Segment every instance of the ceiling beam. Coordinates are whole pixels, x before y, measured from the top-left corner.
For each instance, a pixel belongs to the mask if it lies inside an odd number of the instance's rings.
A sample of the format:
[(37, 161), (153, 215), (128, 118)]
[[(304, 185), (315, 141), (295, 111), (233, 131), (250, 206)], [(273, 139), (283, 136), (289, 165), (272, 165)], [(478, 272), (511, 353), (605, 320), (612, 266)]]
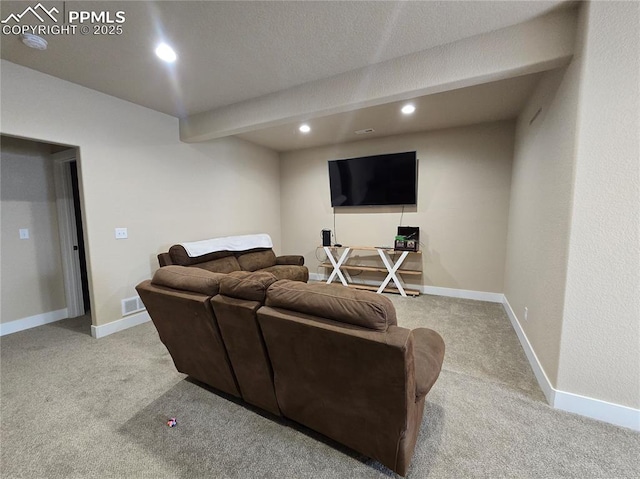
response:
[(576, 24), (576, 10), (563, 10), (521, 24), (433, 48), (281, 91), (180, 119), (180, 139), (185, 142), (200, 142), (297, 121), (305, 121), (319, 117), (484, 83), (551, 69), (567, 64), (573, 55)]

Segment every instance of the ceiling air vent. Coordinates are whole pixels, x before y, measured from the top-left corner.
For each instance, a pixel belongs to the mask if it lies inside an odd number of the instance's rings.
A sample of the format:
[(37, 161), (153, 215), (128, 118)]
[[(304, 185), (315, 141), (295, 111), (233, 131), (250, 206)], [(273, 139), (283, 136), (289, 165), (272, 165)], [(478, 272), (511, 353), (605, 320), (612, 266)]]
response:
[(366, 128), (368, 129), (363, 129), (355, 131), (355, 134), (359, 135), (372, 133), (372, 132), (376, 131), (372, 128)]

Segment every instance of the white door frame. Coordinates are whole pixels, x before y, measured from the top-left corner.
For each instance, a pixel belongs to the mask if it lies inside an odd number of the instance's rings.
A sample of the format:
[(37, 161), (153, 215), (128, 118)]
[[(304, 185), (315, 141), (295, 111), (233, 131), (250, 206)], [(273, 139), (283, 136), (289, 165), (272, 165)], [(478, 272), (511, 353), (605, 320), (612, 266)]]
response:
[(73, 148), (51, 155), (54, 165), (54, 178), (62, 263), (66, 301), (69, 317), (76, 317), (85, 314), (83, 297), (75, 210), (74, 206), (70, 163), (77, 159), (77, 150)]

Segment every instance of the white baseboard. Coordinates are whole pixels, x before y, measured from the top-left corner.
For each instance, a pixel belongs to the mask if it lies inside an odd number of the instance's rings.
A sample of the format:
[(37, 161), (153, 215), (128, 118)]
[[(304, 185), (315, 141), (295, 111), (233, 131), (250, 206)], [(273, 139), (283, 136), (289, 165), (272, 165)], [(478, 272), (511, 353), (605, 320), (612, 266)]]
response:
[(102, 325), (97, 326), (93, 325), (91, 327), (91, 334), (94, 338), (98, 339), (135, 326), (145, 323), (151, 319), (147, 311), (146, 310), (139, 313), (131, 315), (115, 321)]
[(329, 278), (327, 276), (323, 274), (309, 272), (309, 279), (315, 281), (325, 281)]
[[(442, 296), (491, 302), (503, 304), (504, 296), (502, 293), (497, 293), (478, 291), (448, 288), (425, 285), (417, 286), (421, 293), (425, 294)], [(328, 279), (328, 275), (316, 273), (309, 273), (309, 279), (317, 281), (325, 281)], [(379, 286), (381, 281), (368, 280), (361, 280), (360, 283), (370, 286)], [(337, 279), (333, 282), (339, 284), (339, 280)]]
[(555, 389), (552, 385), (542, 367), (529, 341), (508, 301), (505, 296), (503, 306), (519, 339), (538, 382), (548, 402), (553, 408), (577, 414), (619, 426), (629, 428), (636, 431), (640, 431), (640, 410), (616, 404)]
[(556, 391), (554, 404), (554, 408), (582, 415), (590, 418), (599, 420), (616, 425), (632, 429), (636, 431), (640, 431), (640, 410), (627, 407), (612, 403), (570, 393), (561, 391)]
[(516, 333), (527, 358), (539, 385), (549, 404), (553, 406), (555, 399), (556, 390), (552, 386), (528, 339), (506, 297), (504, 297), (503, 306), (509, 318), (513, 328)]
[(497, 303), (503, 304), (504, 296), (502, 293), (498, 293), (459, 289), (439, 287), (426, 285), (424, 285), (420, 288), (422, 293), (427, 294), (449, 297), (482, 301)]
[(57, 310), (3, 323), (0, 323), (0, 336), (2, 336), (47, 324), (68, 318), (68, 308)]

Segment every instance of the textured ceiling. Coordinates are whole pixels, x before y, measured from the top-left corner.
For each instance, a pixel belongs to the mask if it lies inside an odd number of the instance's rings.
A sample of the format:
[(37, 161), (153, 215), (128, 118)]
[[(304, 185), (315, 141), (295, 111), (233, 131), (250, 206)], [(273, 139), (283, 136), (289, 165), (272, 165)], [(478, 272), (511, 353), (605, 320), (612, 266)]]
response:
[[(307, 122), (313, 130), (305, 135), (298, 130), (300, 123), (293, 123), (237, 135), (236, 136), (278, 151), (286, 151), (361, 140), (386, 136), (474, 124), (483, 122), (513, 119), (519, 114), (542, 74), (537, 73), (416, 98), (410, 102), (402, 101), (314, 119)], [(412, 115), (403, 115), (400, 110), (405, 103), (411, 103), (417, 108)], [(356, 135), (355, 131), (372, 128), (374, 132)]]
[[(72, 10), (126, 12), (122, 35), (45, 35), (50, 47), (43, 52), (26, 48), (16, 36), (2, 35), (1, 58), (178, 117), (182, 117), (287, 89), (291, 87), (529, 20), (565, 3), (558, 1), (527, 1), (487, 2), (479, 1), (371, 2), (367, 1), (345, 2), (172, 2), (41, 2), (48, 8), (55, 6), (60, 12)], [(179, 57), (172, 67), (159, 62), (153, 53), (154, 46), (162, 39), (173, 45)], [(36, 2), (17, 2), (1, 1), (0, 16), (4, 21), (10, 13), (19, 13)]]

